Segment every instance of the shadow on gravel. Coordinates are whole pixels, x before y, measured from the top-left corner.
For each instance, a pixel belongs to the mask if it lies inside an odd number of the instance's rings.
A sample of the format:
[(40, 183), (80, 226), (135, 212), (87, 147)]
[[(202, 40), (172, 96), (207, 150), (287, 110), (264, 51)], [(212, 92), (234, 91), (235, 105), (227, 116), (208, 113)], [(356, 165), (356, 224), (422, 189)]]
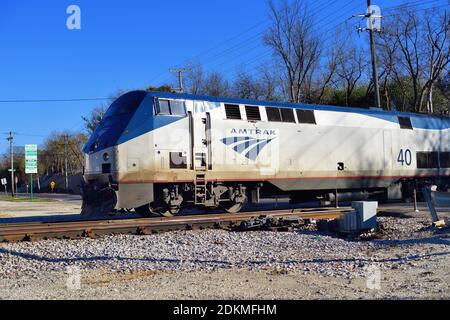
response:
[(440, 236), (434, 236), (430, 237), (413, 239), (407, 239), (385, 240), (376, 240), (375, 243), (385, 246), (392, 246), (413, 245), (422, 245), (426, 244), (441, 245), (445, 245), (450, 246), (450, 239)]
[[(228, 267), (239, 265), (239, 263), (232, 263), (228, 261), (218, 260), (214, 259), (210, 260), (206, 259), (187, 259), (187, 260), (163, 258), (159, 259), (147, 257), (143, 258), (135, 258), (115, 256), (110, 257), (104, 256), (81, 257), (67, 258), (51, 258), (43, 256), (10, 250), (4, 248), (0, 248), (0, 255), (6, 254), (29, 260), (52, 263), (67, 263), (67, 264), (79, 262), (105, 262), (114, 260), (121, 261), (139, 261), (153, 263), (183, 264), (185, 261), (194, 264), (221, 266)], [(269, 264), (267, 263), (282, 265), (297, 265), (313, 263), (321, 263), (325, 264), (330, 263), (343, 262), (374, 263), (400, 263), (408, 261), (418, 260), (431, 257), (440, 257), (450, 255), (450, 251), (439, 252), (424, 254), (398, 256), (394, 258), (375, 259), (371, 258), (353, 258), (331, 259), (319, 258), (299, 260), (279, 260), (275, 259), (255, 261), (247, 261), (243, 264), (260, 265)], [(437, 237), (431, 237), (429, 238), (407, 240), (390, 240), (376, 241), (382, 245), (391, 246), (421, 244), (431, 244), (450, 245), (450, 240), (444, 239)]]
[(377, 214), (378, 217), (391, 217), (404, 219), (415, 218), (415, 217), (409, 214), (403, 212), (393, 211), (379, 211)]

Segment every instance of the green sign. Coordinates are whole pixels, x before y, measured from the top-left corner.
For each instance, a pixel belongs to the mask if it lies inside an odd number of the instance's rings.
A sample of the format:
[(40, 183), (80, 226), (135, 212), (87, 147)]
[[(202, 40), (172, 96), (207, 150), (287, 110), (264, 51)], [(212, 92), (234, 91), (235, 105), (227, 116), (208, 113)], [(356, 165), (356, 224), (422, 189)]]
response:
[(25, 173), (29, 174), (33, 173), (37, 173), (37, 145), (25, 145)]

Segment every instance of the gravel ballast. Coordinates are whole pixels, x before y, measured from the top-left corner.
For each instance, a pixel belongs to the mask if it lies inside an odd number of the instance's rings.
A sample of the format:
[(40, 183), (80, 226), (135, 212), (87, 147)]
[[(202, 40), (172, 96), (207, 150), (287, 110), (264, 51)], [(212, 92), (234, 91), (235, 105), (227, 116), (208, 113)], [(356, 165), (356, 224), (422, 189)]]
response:
[[(444, 287), (440, 279), (449, 284), (449, 241), (446, 234), (437, 234), (429, 228), (428, 217), (380, 217), (382, 239), (367, 241), (350, 241), (333, 236), (310, 231), (299, 231), (282, 233), (260, 231), (256, 232), (230, 232), (222, 230), (204, 230), (171, 232), (146, 236), (126, 235), (107, 236), (97, 239), (65, 240), (51, 240), (36, 242), (8, 243), (0, 244), (0, 290), (3, 298), (22, 298), (23, 291), (36, 292), (30, 296), (37, 298), (100, 298), (116, 294), (115, 298), (152, 298), (159, 295), (145, 296), (145, 286), (138, 290), (151, 276), (160, 275), (166, 279), (179, 279), (180, 283), (195, 274), (200, 275), (193, 279), (199, 279), (208, 274), (225, 277), (223, 287), (230, 285), (231, 292), (236, 289), (231, 285), (230, 273), (238, 278), (245, 273), (246, 278), (270, 274), (278, 276), (280, 285), (288, 278), (296, 275), (296, 279), (336, 279), (347, 285), (353, 281), (360, 282), (365, 279), (368, 267), (377, 267), (384, 275), (426, 273), (435, 274), (438, 280), (430, 282), (425, 278), (423, 286), (413, 290), (407, 285), (400, 289), (411, 293), (417, 291), (418, 297), (434, 296), (439, 297), (449, 297), (448, 286)], [(67, 267), (77, 267), (85, 279), (91, 279), (94, 284), (106, 276), (112, 287), (101, 293), (102, 297), (93, 291), (90, 296), (86, 290), (77, 295), (63, 287)], [(203, 289), (204, 296), (195, 290), (195, 285), (184, 291), (174, 283), (167, 290), (173, 290), (165, 295), (172, 298), (183, 297), (204, 298), (213, 297), (222, 298), (234, 295), (218, 295)], [(335, 294), (331, 289), (318, 297), (340, 297), (339, 286), (335, 286)], [(400, 281), (401, 277), (390, 276), (385, 287), (395, 286), (395, 281)], [(276, 297), (277, 285), (272, 283), (273, 290), (260, 298)], [(279, 297), (295, 298), (300, 297), (299, 293), (291, 294), (281, 291)], [(248, 292), (238, 298), (255, 297), (256, 292)], [(354, 292), (344, 297), (357, 297)], [(122, 290), (135, 292), (129, 296)], [(45, 285), (53, 288), (46, 291)], [(57, 282), (57, 288), (50, 286)], [(121, 280), (114, 282), (118, 276)], [(279, 290), (287, 290), (285, 286)]]

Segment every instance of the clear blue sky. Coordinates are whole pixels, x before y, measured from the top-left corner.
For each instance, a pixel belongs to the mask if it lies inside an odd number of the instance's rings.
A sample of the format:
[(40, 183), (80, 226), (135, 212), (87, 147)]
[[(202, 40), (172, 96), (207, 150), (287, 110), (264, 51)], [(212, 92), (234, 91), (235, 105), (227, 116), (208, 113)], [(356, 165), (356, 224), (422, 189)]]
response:
[[(206, 0), (175, 0), (167, 1), (145, 0), (41, 0), (37, 1), (15, 0), (0, 0), (0, 100), (59, 99), (106, 97), (120, 90), (129, 90), (174, 81), (168, 69), (223, 43), (223, 45), (199, 56), (195, 60), (205, 64), (205, 69), (217, 69), (232, 77), (238, 65), (245, 65), (250, 69), (271, 56), (264, 55), (267, 50), (257, 36), (267, 25), (267, 2), (263, 0), (230, 0), (226, 1)], [(5, 132), (12, 131), (20, 133), (16, 136), (15, 144), (41, 143), (47, 134), (53, 131), (82, 129), (81, 116), (89, 113), (100, 101), (84, 101), (79, 102), (0, 103), (0, 152), (6, 151), (7, 144)], [(366, 0), (304, 0), (309, 2), (312, 12), (318, 11), (320, 19), (317, 23), (317, 29), (324, 34), (329, 34), (334, 25), (342, 22), (354, 13), (363, 12)], [(81, 11), (81, 30), (70, 30), (66, 29), (67, 7), (72, 4), (80, 5)], [(385, 7), (392, 7), (405, 1), (378, 0), (373, 3)], [(421, 7), (431, 6), (433, 2), (425, 0), (420, 3)], [(447, 4), (446, 0), (435, 0), (434, 4), (440, 5)], [(358, 26), (358, 20), (353, 20), (348, 27)], [(420, 1), (408, 1), (416, 4)]]

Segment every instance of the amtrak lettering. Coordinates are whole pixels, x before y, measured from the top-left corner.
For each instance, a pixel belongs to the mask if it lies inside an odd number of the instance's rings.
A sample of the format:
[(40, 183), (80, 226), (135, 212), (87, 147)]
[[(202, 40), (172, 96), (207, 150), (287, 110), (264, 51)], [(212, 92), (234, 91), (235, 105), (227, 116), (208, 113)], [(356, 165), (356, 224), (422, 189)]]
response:
[(274, 130), (269, 130), (251, 129), (237, 129), (233, 128), (232, 130), (231, 128), (231, 134), (235, 134), (252, 135), (263, 135), (274, 136), (276, 135), (276, 131)]

